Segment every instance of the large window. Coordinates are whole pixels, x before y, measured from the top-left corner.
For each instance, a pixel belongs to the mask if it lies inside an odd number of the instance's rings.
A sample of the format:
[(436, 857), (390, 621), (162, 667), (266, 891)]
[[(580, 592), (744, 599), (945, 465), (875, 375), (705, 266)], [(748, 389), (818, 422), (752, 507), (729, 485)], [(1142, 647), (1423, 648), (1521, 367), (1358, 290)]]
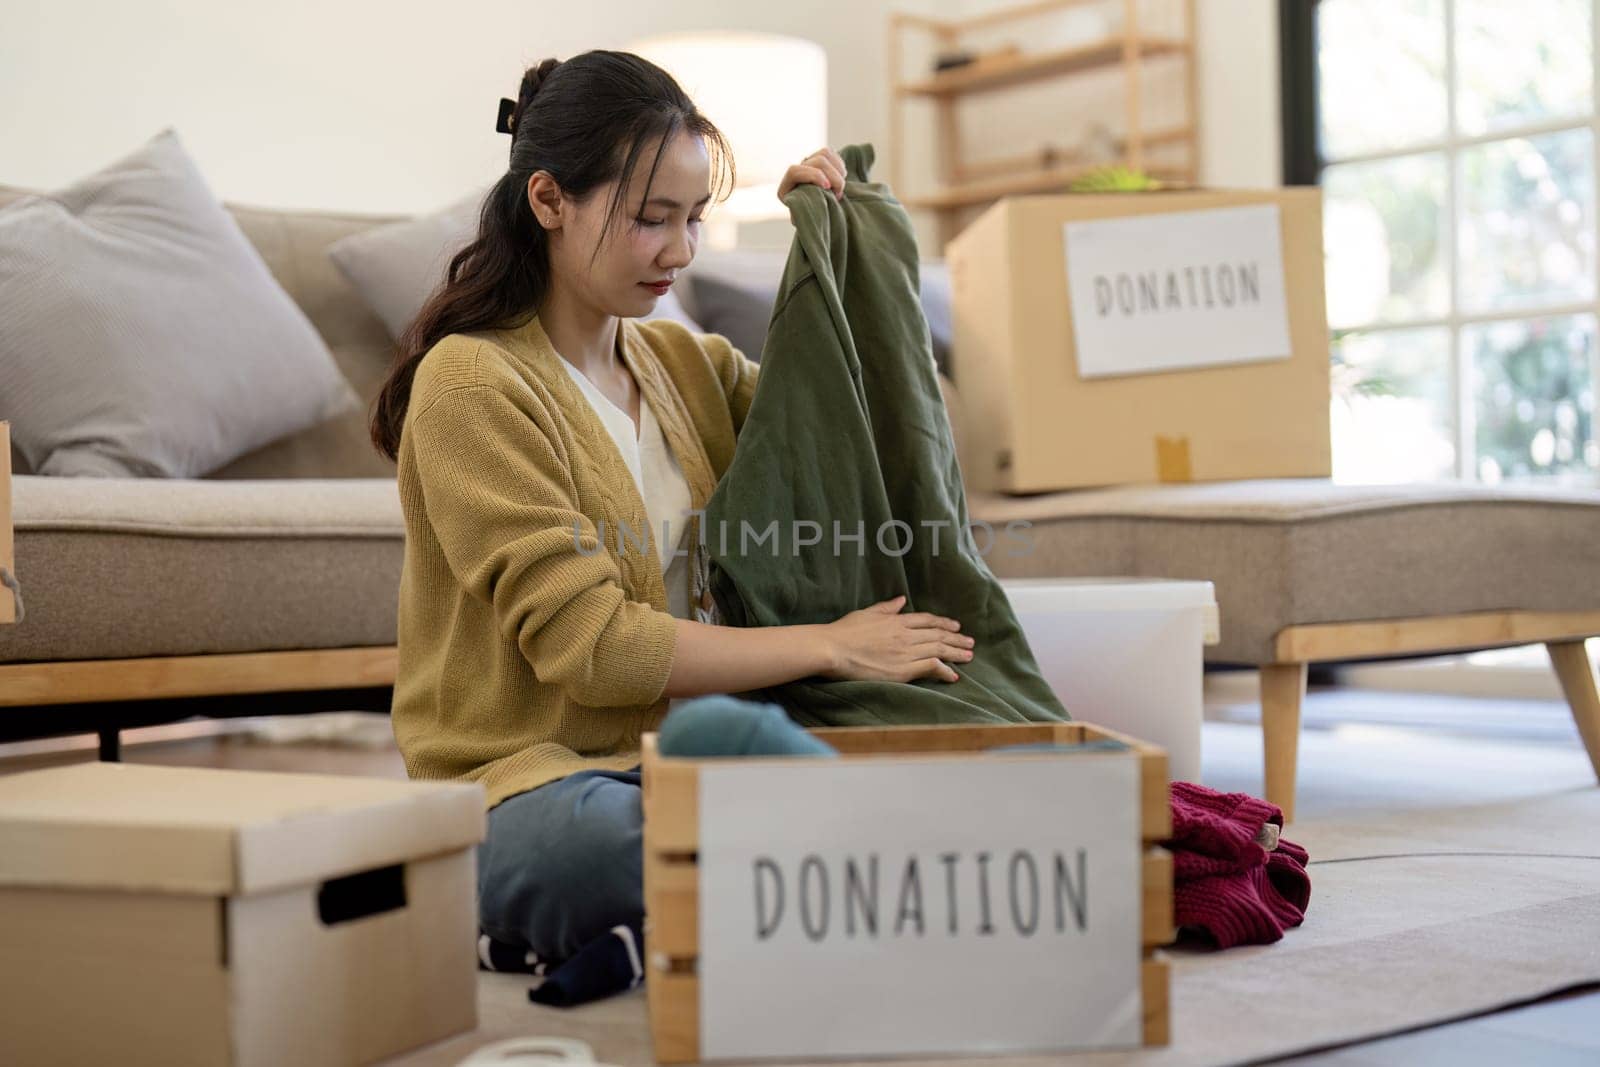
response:
[(1600, 354), (1597, 344), (1597, 149), (1595, 0), (1282, 0), (1286, 179), (1323, 185), (1329, 323), (1333, 333), (1335, 479), (1348, 482), (1388, 482), (1454, 477), (1490, 482), (1531, 480), (1600, 485), (1600, 441), (1595, 420)]

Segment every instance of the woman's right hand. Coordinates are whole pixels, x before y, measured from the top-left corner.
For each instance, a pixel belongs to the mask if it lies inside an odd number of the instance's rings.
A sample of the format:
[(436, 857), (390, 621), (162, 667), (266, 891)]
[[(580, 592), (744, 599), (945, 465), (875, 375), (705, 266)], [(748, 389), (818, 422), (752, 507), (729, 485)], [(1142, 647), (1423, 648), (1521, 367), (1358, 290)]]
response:
[(899, 614), (907, 597), (902, 595), (850, 613), (822, 627), (832, 665), (823, 676), (838, 680), (888, 680), (904, 682), (931, 676), (950, 683), (960, 678), (945, 660), (965, 662), (972, 658), (975, 639), (959, 633), (959, 621), (927, 613)]
[(824, 147), (813, 153), (797, 164), (788, 167), (780, 182), (777, 197), (781, 202), (798, 184), (813, 184), (829, 191), (838, 199), (842, 201), (847, 175), (847, 167), (840, 154), (833, 149)]

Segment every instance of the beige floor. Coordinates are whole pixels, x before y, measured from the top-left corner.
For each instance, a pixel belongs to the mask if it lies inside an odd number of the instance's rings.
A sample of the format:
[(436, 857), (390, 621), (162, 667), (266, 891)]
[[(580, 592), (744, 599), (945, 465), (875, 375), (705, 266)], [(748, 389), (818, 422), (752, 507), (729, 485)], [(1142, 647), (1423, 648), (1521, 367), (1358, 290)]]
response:
[[(1396, 819), (1399, 826), (1413, 812), (1447, 820), (1458, 810), (1464, 820), (1487, 804), (1533, 801), (1595, 785), (1564, 707), (1552, 701), (1469, 700), (1331, 689), (1314, 692), (1308, 701), (1301, 757), (1300, 834), (1313, 839), (1346, 821)], [(400, 776), (404, 771), (382, 717), (327, 716), (296, 719), (182, 724), (125, 734), (125, 756), (129, 761)], [(1348, 1065), (1387, 1063), (1600, 1063), (1600, 993), (1590, 992), (1288, 1061)], [(1259, 740), (1248, 677), (1213, 676), (1208, 684), (1203, 780), (1217, 788), (1259, 792)], [(64, 743), (0, 746), (0, 772), (95, 758), (89, 738)], [(520, 998), (520, 978), (485, 975), (486, 998), (492, 994), (499, 1016)], [(639, 1009), (623, 998), (590, 1014), (602, 1030), (614, 1013), (619, 1026)], [(413, 1062), (454, 1063), (471, 1043), (444, 1045)]]

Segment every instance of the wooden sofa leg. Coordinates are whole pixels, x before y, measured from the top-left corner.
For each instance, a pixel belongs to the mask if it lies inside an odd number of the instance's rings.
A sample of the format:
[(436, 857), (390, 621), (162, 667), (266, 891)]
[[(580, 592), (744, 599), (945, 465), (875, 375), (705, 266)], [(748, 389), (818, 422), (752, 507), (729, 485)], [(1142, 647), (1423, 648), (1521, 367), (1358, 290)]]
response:
[(1590, 665), (1583, 640), (1548, 643), (1546, 647), (1597, 778), (1600, 778), (1600, 695), (1597, 690), (1594, 672)]
[(1274, 663), (1260, 667), (1260, 687), (1264, 753), (1265, 799), (1281, 808), (1286, 822), (1293, 820), (1297, 769), (1297, 758), (1302, 704), (1307, 688), (1308, 663)]

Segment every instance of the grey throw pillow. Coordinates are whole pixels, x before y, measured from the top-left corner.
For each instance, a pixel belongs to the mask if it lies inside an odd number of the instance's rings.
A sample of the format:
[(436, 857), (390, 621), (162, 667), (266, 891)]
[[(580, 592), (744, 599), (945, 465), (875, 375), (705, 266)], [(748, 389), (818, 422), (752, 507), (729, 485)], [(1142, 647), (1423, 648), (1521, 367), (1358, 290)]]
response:
[(372, 227), (339, 240), (327, 248), (330, 258), (384, 325), (391, 337), (397, 339), (444, 277), (450, 259), (474, 236), (482, 193), (476, 193), (435, 212), (400, 221)]
[(131, 155), (59, 192), (23, 197), (0, 210), (0, 418), (10, 419), (16, 446), (35, 474), (198, 477), (251, 450), (346, 412), (359, 404), (313, 325), (279, 285), (169, 128)]
[[(687, 272), (690, 293), (686, 303), (706, 331), (722, 335), (750, 359), (759, 363), (787, 253), (763, 250), (704, 253)], [(919, 265), (921, 303), (930, 331), (933, 354), (938, 370), (949, 377), (952, 328), (948, 268), (943, 261), (925, 261)]]
[[(476, 232), (479, 209), (485, 192), (476, 193), (440, 210), (401, 221), (376, 226), (341, 239), (329, 247), (328, 254), (393, 337), (397, 340), (436, 288), (442, 283), (451, 258), (472, 239)], [(698, 333), (707, 331), (684, 311), (673, 291), (667, 292), (647, 319), (669, 318)]]
[(743, 280), (706, 273), (696, 273), (690, 279), (697, 316), (709, 332), (721, 335), (748, 358), (759, 363), (765, 338), (774, 309), (777, 292), (776, 284), (750, 279)]

